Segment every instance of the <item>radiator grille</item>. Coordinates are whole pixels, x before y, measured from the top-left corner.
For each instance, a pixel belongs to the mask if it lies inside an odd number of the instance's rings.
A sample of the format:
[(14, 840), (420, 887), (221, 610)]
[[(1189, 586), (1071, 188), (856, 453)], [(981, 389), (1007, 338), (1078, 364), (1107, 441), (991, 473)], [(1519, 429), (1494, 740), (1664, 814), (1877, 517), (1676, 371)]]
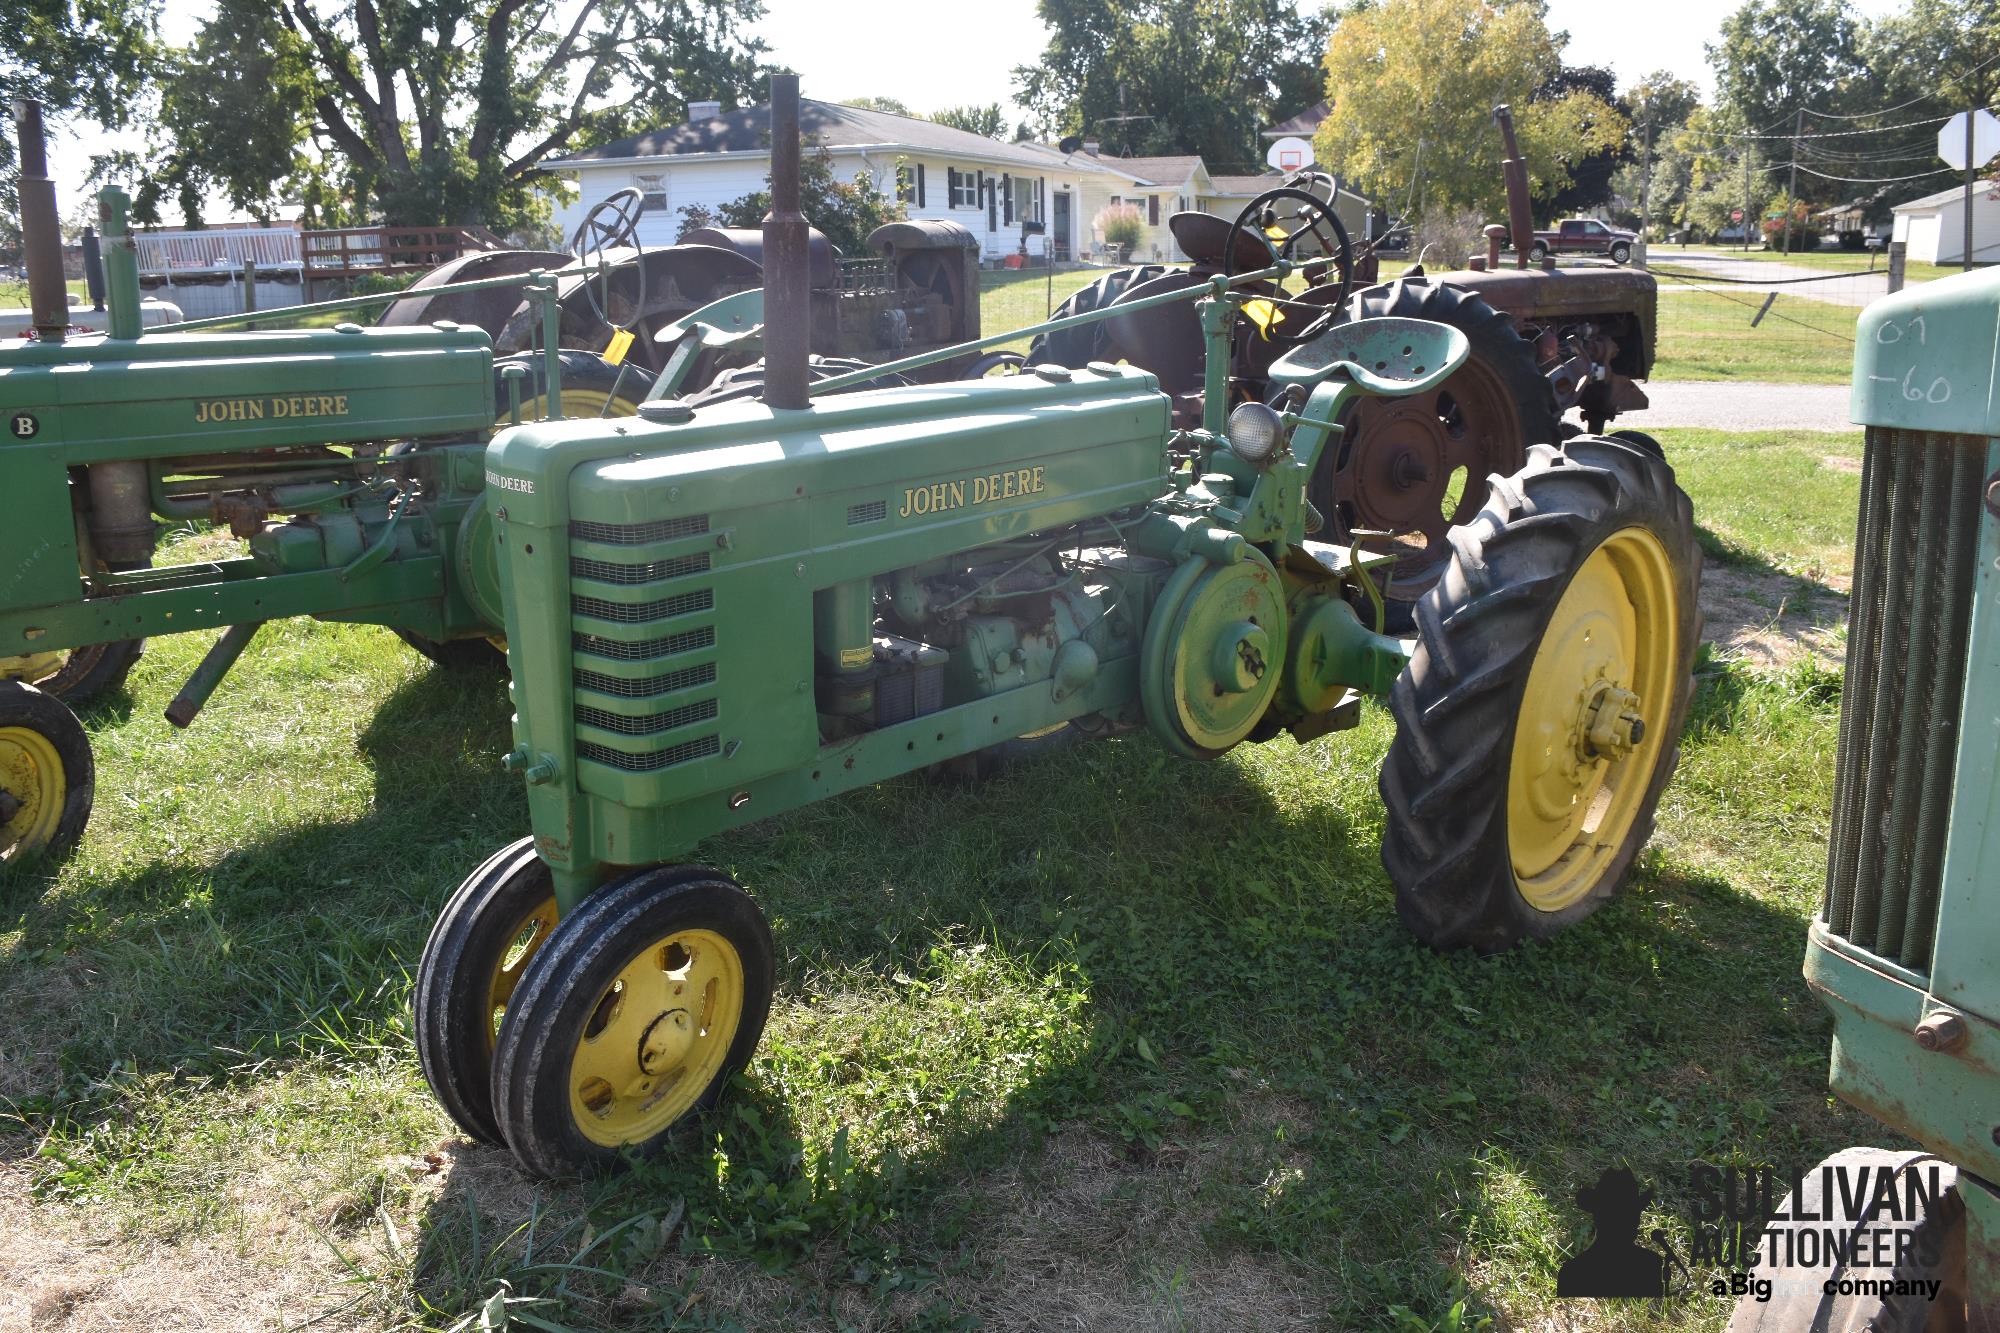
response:
[(625, 698), (641, 698), (683, 690), (713, 683), (717, 679), (715, 663), (701, 665), (636, 680), (623, 679), (588, 669), (577, 669), (573, 675), (578, 688)]
[(629, 624), (669, 618), (707, 611), (714, 607), (713, 590), (700, 589), (647, 603), (625, 603), (584, 596), (572, 597), (572, 608), (576, 615)]
[(620, 545), (635, 545), (706, 533), (710, 530), (708, 515), (695, 515), (653, 521), (641, 524), (625, 525), (576, 520), (569, 524), (569, 533), (573, 539)]
[(575, 719), (578, 723), (625, 735), (638, 736), (653, 735), (717, 717), (718, 705), (715, 699), (707, 699), (647, 716), (630, 716), (582, 705), (575, 707)]
[(887, 517), (887, 502), (881, 498), (849, 506), (846, 522), (851, 526), (881, 521)]
[(1927, 972), (1935, 939), (1943, 856), (1956, 755), (1981, 505), (1985, 441), (1970, 436), (1869, 428), (1864, 462), (1862, 514), (1857, 541), (1824, 918), (1830, 930), (1872, 953)]
[(606, 561), (572, 556), (570, 573), (575, 577), (628, 586), (708, 571), (710, 567), (709, 552), (697, 552), (660, 560), (636, 564)]
[(573, 635), (573, 647), (576, 651), (618, 660), (633, 661), (667, 656), (712, 647), (716, 640), (714, 627), (700, 628), (637, 643), (628, 643), (581, 633)]
[(630, 772), (653, 772), (718, 754), (720, 750), (719, 738), (713, 734), (659, 751), (636, 754), (586, 742), (578, 744), (577, 753), (582, 758)]

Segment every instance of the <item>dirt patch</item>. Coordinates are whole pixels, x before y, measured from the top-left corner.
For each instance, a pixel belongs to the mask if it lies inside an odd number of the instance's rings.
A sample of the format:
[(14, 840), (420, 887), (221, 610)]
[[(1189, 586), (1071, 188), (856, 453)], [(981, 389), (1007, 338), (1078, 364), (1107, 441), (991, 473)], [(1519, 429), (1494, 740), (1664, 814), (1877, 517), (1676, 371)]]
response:
[(1830, 470), (1857, 475), (1863, 471), (1862, 459), (1837, 455), (1827, 455), (1821, 457), (1821, 464)]
[(59, 1330), (65, 1333), (118, 1329), (262, 1330), (294, 1327), (323, 1314), (315, 1329), (379, 1327), (381, 1312), (355, 1302), (354, 1288), (342, 1284), (346, 1275), (329, 1250), (298, 1244), (273, 1252), (248, 1237), (239, 1244), (225, 1237), (172, 1240), (123, 1233), (104, 1225), (91, 1210), (32, 1201), (25, 1169), (0, 1167), (0, 1232), (8, 1241), (0, 1250), (0, 1330)]
[(1762, 669), (1782, 669), (1810, 656), (1831, 667), (1840, 667), (1844, 658), (1844, 636), (1841, 631), (1847, 620), (1848, 597), (1842, 592), (1811, 581), (1778, 573), (1757, 571), (1710, 560), (1703, 572), (1700, 602), (1704, 617), (1704, 637), (1714, 645), (1719, 658)]

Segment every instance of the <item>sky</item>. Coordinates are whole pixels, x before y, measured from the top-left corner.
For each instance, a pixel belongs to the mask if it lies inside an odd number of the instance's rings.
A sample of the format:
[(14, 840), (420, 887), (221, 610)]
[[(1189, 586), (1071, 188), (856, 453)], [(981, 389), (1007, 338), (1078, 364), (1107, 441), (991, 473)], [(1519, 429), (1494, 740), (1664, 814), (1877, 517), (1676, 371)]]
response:
[[(1045, 41), (1033, 0), (985, 0), (964, 5), (966, 29), (940, 42), (939, 4), (910, 10), (918, 21), (902, 25), (885, 22), (889, 6), (833, 0), (765, 0), (767, 13), (757, 32), (771, 48), (770, 58), (799, 72), (805, 95), (835, 101), (861, 96), (892, 97), (922, 114), (953, 105), (1003, 103), (1011, 121), (1022, 118), (1013, 102), (1012, 69), (1035, 60)], [(1599, 0), (1548, 0), (1550, 28), (1570, 34), (1564, 58), (1571, 64), (1609, 65), (1623, 86), (1662, 68), (1711, 90), (1713, 80), (1702, 49), (1742, 0), (1680, 0), (1670, 5)], [(80, 201), (91, 156), (117, 141), (88, 125), (81, 125), (51, 145), (61, 212), (67, 217)], [(185, 42), (212, 7), (212, 0), (166, 0), (162, 24), (167, 41)], [(1900, 7), (1900, 0), (1851, 0), (1859, 13), (1875, 17)]]

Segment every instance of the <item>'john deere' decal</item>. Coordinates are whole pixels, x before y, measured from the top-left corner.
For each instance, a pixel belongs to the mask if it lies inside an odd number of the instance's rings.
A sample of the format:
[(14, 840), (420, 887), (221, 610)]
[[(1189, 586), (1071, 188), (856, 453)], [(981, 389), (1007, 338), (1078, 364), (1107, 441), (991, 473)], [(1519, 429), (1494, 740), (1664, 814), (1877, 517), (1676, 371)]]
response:
[(905, 518), (943, 512), (969, 505), (977, 505), (1039, 493), (1045, 489), (1044, 467), (1036, 466), (905, 489), (898, 511), (899, 516)]
[(348, 394), (303, 394), (262, 397), (239, 397), (197, 400), (194, 422), (202, 424), (344, 416), (350, 414)]

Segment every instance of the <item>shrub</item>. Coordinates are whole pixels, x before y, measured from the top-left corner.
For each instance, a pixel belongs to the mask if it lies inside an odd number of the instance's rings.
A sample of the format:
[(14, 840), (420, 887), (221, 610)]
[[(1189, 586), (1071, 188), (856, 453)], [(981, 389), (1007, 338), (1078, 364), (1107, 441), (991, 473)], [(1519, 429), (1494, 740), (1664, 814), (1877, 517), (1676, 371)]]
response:
[(1120, 246), (1127, 255), (1136, 247), (1143, 234), (1143, 224), (1140, 212), (1135, 206), (1124, 204), (1108, 205), (1097, 213), (1093, 220), (1094, 229), (1102, 236), (1107, 246)]

